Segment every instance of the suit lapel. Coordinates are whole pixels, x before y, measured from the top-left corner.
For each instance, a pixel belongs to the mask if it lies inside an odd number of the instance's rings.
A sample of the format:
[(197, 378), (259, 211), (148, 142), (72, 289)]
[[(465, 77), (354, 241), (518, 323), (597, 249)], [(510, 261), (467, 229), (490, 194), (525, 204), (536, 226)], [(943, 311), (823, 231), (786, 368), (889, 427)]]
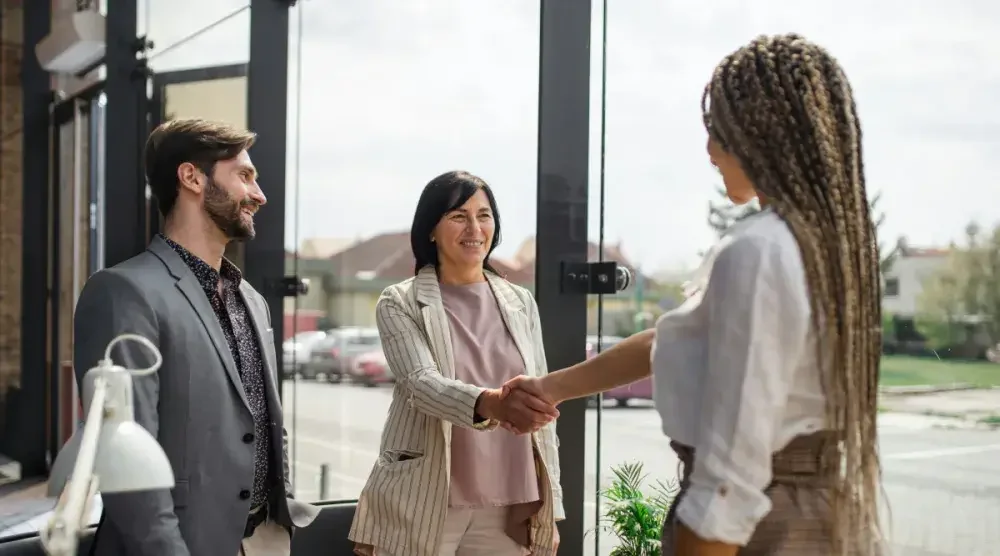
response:
[(264, 380), (268, 404), (273, 421), (280, 422), (281, 418), (280, 406), (274, 377), (276, 376), (272, 354), (269, 352), (273, 344), (273, 331), (266, 326), (267, 316), (263, 314), (266, 309), (257, 304), (253, 288), (245, 281), (240, 282), (240, 294), (247, 308), (248, 315), (252, 322), (258, 341), (264, 373)]
[(425, 330), (441, 374), (447, 378), (454, 379), (455, 375), (453, 350), (449, 325), (442, 301), (436, 273), (433, 267), (428, 266), (421, 270), (415, 278), (416, 296), (420, 307)]
[(249, 409), (249, 405), (239, 373), (218, 319), (207, 296), (198, 280), (176, 252), (159, 237), (155, 237), (149, 246), (149, 250), (164, 262), (172, 276), (177, 279), (175, 286), (186, 299), (198, 317), (211, 341), (233, 386), (244, 405)]

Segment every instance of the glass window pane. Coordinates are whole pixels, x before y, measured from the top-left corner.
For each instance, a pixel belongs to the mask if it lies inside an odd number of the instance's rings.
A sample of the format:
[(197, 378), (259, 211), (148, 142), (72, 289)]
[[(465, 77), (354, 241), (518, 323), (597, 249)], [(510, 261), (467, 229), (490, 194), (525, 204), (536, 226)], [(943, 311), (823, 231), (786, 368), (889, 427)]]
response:
[[(418, 198), (424, 185), (439, 174), (459, 168), (480, 176), (493, 186), (502, 217), (503, 241), (494, 254), (494, 264), (518, 285), (533, 288), (537, 125), (539, 5), (536, 0), (498, 3), (472, 3), (460, 1), (401, 3), (336, 1), (299, 3), (292, 12), (291, 115), (299, 114), (289, 134), (290, 169), (287, 198), (288, 273), (309, 279), (310, 293), (285, 304), (286, 339), (308, 330), (326, 331), (328, 336), (284, 343), (286, 370), (284, 405), (294, 452), (296, 494), (302, 499), (357, 499), (379, 453), (381, 432), (393, 394), (393, 380), (374, 332), (376, 303), (383, 288), (414, 275), (409, 232)], [(329, 469), (326, 483), (319, 481), (323, 465)]]
[[(723, 2), (684, 8), (677, 3), (609, 2), (607, 57), (605, 254), (633, 262), (649, 280), (617, 302), (604, 301), (605, 334), (617, 334), (616, 322), (627, 324), (639, 313), (655, 316), (678, 305), (680, 287), (738, 210), (724, 198), (721, 179), (708, 160), (700, 103), (704, 88), (720, 58), (759, 35), (795, 31), (827, 48), (842, 63), (853, 87), (864, 131), (864, 161), (870, 203), (881, 223), (877, 234), (885, 264), (883, 312), (884, 347), (879, 425), (885, 491), (891, 511), (882, 517), (896, 554), (986, 554), (996, 549), (997, 532), (981, 526), (984, 519), (998, 519), (995, 465), (1000, 438), (995, 430), (1000, 397), (983, 387), (1000, 383), (1000, 367), (987, 359), (997, 360), (997, 313), (987, 308), (996, 294), (999, 275), (991, 264), (997, 248), (1000, 192), (988, 178), (999, 150), (990, 130), (1000, 122), (1000, 113), (989, 97), (997, 78), (982, 62), (995, 54), (1000, 12), (977, 2), (919, 3), (902, 13), (886, 4), (850, 0), (822, 5), (778, 0), (761, 10), (749, 3)], [(620, 408), (606, 401), (600, 430), (601, 486), (609, 487), (614, 466), (639, 461), (651, 479), (674, 479), (677, 462), (661, 432), (659, 416), (643, 393)], [(595, 168), (589, 217), (597, 237), (599, 172)], [(921, 395), (905, 394), (959, 384), (977, 389)], [(618, 542), (613, 534), (602, 538), (599, 554), (608, 554)], [(596, 457), (597, 430), (588, 434)]]
[(207, 2), (200, 0), (137, 0), (137, 27), (139, 36), (144, 35), (155, 44), (149, 55), (149, 67), (158, 72), (241, 63), (246, 63), (249, 58), (249, 0), (214, 0)]

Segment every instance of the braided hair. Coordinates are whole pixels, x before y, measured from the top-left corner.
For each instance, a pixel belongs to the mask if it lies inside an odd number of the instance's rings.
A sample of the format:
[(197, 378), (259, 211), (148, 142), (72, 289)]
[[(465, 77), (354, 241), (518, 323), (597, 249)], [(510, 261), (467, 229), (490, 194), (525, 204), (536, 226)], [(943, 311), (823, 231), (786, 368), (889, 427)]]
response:
[(836, 553), (875, 553), (880, 539), (878, 500), (881, 470), (877, 450), (877, 395), (881, 346), (881, 289), (878, 246), (866, 194), (862, 153), (862, 133), (851, 88), (841, 66), (826, 50), (794, 34), (762, 36), (725, 57), (716, 68), (702, 99), (705, 125), (713, 142), (735, 157), (761, 197), (786, 222), (797, 241), (805, 268), (826, 402), (827, 420), (839, 448), (828, 463), (839, 469), (832, 487), (831, 531)]

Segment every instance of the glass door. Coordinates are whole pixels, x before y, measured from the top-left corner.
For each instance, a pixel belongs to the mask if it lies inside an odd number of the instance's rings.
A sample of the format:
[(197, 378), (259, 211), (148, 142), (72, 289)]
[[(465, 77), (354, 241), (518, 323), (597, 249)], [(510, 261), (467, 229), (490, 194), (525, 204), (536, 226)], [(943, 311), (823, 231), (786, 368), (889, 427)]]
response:
[(72, 353), (73, 339), (73, 314), (77, 299), (88, 277), (102, 266), (104, 241), (103, 207), (104, 191), (104, 116), (105, 98), (98, 83), (53, 106), (51, 125), (52, 171), (50, 216), (49, 313), (49, 449), (52, 456), (70, 436), (81, 418), (79, 398), (73, 373)]
[(503, 239), (490, 260), (511, 282), (533, 290), (535, 282), (536, 173), (540, 14), (539, 0), (470, 5), (463, 0), (445, 0), (425, 5), (371, 3), (331, 0), (327, 2), (299, 2), (292, 8), (290, 33), (288, 167), (286, 194), (286, 275), (309, 281), (308, 293), (286, 299), (283, 350), (286, 374), (283, 403), (295, 458), (293, 485), (303, 501), (357, 499), (378, 456), (380, 437), (394, 393), (394, 378), (387, 366), (376, 331), (375, 308), (383, 288), (414, 276), (410, 229), (420, 192), (431, 179), (450, 170), (465, 170), (483, 178), (493, 187), (501, 217)]
[[(656, 261), (656, 254), (646, 240), (651, 221), (633, 217), (643, 212), (646, 192), (633, 189), (634, 178), (620, 146), (631, 132), (622, 125), (622, 112), (634, 112), (623, 106), (613, 80), (621, 75), (623, 59), (620, 53), (620, 6), (606, 0), (593, 3), (592, 107), (591, 166), (589, 217), (592, 241), (588, 247), (588, 259), (593, 262), (614, 261), (619, 265), (619, 287), (615, 293), (591, 296), (588, 302), (587, 358), (608, 349), (629, 336), (652, 327), (658, 315), (677, 304), (679, 288), (673, 285), (672, 279), (650, 279), (650, 261)], [(606, 556), (612, 554), (640, 529), (659, 538), (659, 527), (641, 526), (625, 497), (636, 488), (644, 495), (652, 497), (661, 484), (671, 488), (676, 466), (666, 438), (662, 434), (658, 416), (653, 406), (653, 385), (651, 377), (616, 388), (590, 400), (587, 419), (587, 475), (585, 493), (585, 529), (594, 532), (585, 547), (587, 556)], [(629, 18), (642, 10), (630, 10)]]

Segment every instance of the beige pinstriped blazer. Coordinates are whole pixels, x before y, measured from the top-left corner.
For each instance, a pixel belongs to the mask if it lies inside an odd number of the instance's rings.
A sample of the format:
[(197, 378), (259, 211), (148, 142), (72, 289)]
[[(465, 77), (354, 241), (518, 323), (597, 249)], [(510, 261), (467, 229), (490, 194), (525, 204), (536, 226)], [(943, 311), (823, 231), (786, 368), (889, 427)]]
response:
[[(450, 443), (452, 426), (473, 427), (474, 405), (483, 388), (455, 380), (454, 359), (449, 325), (443, 305), (435, 269), (427, 266), (414, 277), (385, 289), (376, 306), (376, 318), (386, 358), (396, 379), (392, 400), (381, 438), (380, 454), (361, 493), (349, 536), (355, 542), (372, 545), (394, 555), (437, 556), (448, 508), (451, 458)], [(486, 274), (507, 327), (524, 360), (527, 375), (538, 376), (547, 373), (537, 306), (529, 292), (491, 273)], [(552, 556), (554, 520), (565, 518), (559, 476), (558, 441), (553, 423), (532, 434), (533, 442), (542, 460), (543, 505), (532, 526), (534, 556)]]

